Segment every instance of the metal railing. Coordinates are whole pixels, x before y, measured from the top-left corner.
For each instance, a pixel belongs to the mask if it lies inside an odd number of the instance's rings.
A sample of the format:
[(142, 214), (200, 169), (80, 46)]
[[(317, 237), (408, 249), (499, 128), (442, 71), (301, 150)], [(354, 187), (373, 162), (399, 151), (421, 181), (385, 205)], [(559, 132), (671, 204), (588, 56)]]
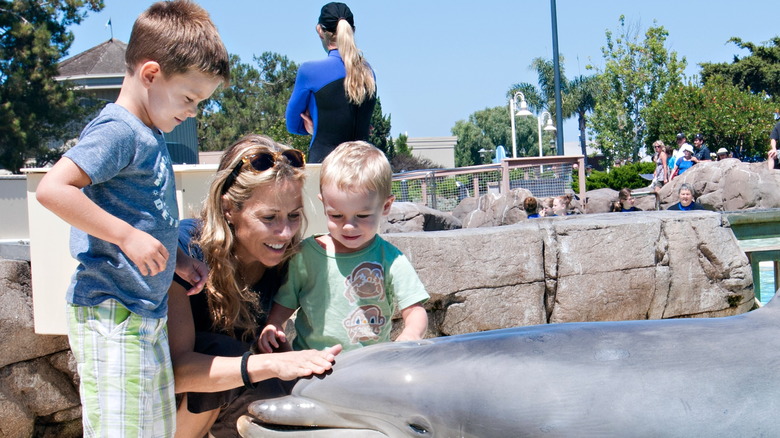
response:
[(393, 174), (393, 193), (398, 201), (422, 203), (429, 207), (442, 211), (452, 211), (462, 199), (472, 196), (477, 197), (486, 193), (506, 193), (510, 190), (518, 188), (528, 189), (535, 197), (540, 198), (563, 195), (567, 189), (571, 189), (575, 164), (578, 168), (579, 188), (579, 198), (585, 200), (585, 176), (583, 156), (553, 156), (547, 157), (508, 158), (499, 163), (447, 169), (426, 169)]

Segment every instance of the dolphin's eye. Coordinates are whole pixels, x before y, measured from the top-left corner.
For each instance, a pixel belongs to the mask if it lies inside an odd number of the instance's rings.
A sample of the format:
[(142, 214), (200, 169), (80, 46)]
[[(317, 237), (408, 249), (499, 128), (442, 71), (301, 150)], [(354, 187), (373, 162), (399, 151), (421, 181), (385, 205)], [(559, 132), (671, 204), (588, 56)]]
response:
[(423, 426), (422, 425), (410, 423), (409, 427), (414, 434), (418, 435), (423, 436), (429, 434), (428, 430)]

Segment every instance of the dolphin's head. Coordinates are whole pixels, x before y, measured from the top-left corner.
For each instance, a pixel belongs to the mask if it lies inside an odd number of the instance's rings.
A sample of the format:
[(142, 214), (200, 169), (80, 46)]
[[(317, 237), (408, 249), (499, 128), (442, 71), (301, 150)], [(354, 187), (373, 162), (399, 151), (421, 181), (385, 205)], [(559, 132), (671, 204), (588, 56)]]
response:
[(429, 348), (434, 342), (426, 341), (381, 344), (345, 353), (338, 357), (331, 374), (298, 381), (289, 396), (268, 400), (260, 400), (250, 404), (249, 409), (250, 416), (243, 416), (239, 422), (239, 431), (243, 437), (310, 437), (314, 438), (347, 437), (434, 437), (437, 421), (423, 412), (425, 406), (437, 401), (420, 398), (419, 385), (423, 383), (429, 385), (441, 379), (440, 372), (424, 365)]

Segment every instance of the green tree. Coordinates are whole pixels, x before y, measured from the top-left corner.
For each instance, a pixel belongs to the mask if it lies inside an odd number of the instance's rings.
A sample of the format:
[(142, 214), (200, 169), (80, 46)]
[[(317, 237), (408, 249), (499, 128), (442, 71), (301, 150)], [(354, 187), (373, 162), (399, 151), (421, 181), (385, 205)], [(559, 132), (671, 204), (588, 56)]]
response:
[(395, 155), (394, 145), (391, 137), (391, 115), (385, 116), (382, 111), (381, 100), (378, 96), (376, 102), (371, 118), (369, 130), (369, 137), (368, 141), (379, 149), (383, 151), (390, 161)]
[[(540, 57), (533, 59), (529, 69), (537, 71), (537, 76), (538, 86), (530, 83), (518, 83), (511, 86), (506, 97), (511, 97), (518, 91), (523, 92), (530, 109), (534, 112), (539, 113), (546, 110), (552, 114), (555, 114), (554, 72), (554, 62)], [(562, 95), (564, 95), (567, 82), (564, 69), (561, 65), (561, 81)], [(564, 60), (563, 56), (558, 56), (562, 64)]]
[[(564, 120), (576, 115), (578, 119), (582, 154), (587, 156), (586, 143), (586, 115), (594, 109), (597, 89), (595, 76), (579, 76), (570, 82), (566, 77), (562, 66), (560, 72), (562, 111), (562, 116)], [(507, 94), (508, 98), (512, 96), (518, 91), (522, 92), (526, 99), (530, 109), (539, 114), (545, 110), (549, 112), (553, 118), (555, 114), (554, 65), (553, 60), (546, 60), (542, 58), (535, 58), (530, 66), (531, 70), (536, 70), (538, 79), (538, 87), (530, 83), (519, 83), (512, 86)], [(542, 133), (544, 137), (554, 138), (554, 135)], [(563, 62), (564, 58), (560, 56), (560, 61)], [(534, 130), (538, 129), (538, 124)]]
[(773, 104), (762, 97), (743, 90), (732, 84), (728, 78), (713, 76), (704, 86), (690, 84), (677, 86), (667, 91), (664, 96), (648, 107), (648, 140), (661, 139), (665, 141), (674, 141), (675, 132), (700, 132), (704, 134), (710, 150), (714, 151), (721, 147), (725, 147), (737, 157), (742, 159), (763, 156), (766, 149), (768, 133), (773, 127), (772, 112)]
[[(455, 166), (466, 166), (487, 163), (494, 156), (497, 145), (511, 145), (511, 130), (509, 108), (508, 106), (489, 108), (470, 114), (468, 121), (462, 120), (458, 121), (452, 129), (452, 135), (459, 137), (455, 147)], [(524, 117), (516, 117), (516, 126), (518, 155), (534, 154), (537, 150), (536, 145), (536, 120)], [(485, 149), (484, 157), (479, 151)]]
[[(601, 171), (594, 171), (587, 177), (586, 186), (587, 190), (593, 190), (601, 188), (610, 188), (614, 190), (619, 190), (623, 188), (635, 189), (640, 188), (647, 187), (648, 181), (642, 178), (641, 174), (653, 173), (655, 167), (655, 163), (645, 162), (639, 163), (631, 163), (621, 166), (612, 168), (609, 172)], [(572, 185), (575, 192), (579, 190), (578, 182), (575, 174), (575, 184)]]
[[(625, 26), (625, 16), (620, 16), (620, 32), (616, 37), (610, 29), (606, 31), (607, 42), (602, 51), (605, 62), (604, 70), (598, 72), (599, 82), (598, 98), (591, 121), (591, 128), (595, 135), (597, 146), (609, 160), (631, 158), (636, 160), (641, 147), (648, 143), (646, 124), (646, 108), (654, 101), (660, 98), (668, 89), (681, 84), (686, 63), (685, 58), (678, 60), (676, 52), (668, 50), (665, 45), (668, 32), (661, 26), (648, 28), (644, 35), (644, 40), (639, 42), (639, 30)], [(589, 65), (589, 69), (599, 70)]]
[(412, 152), (411, 148), (408, 145), (408, 135), (404, 134), (400, 134), (394, 142), (395, 151), (397, 156), (403, 155), (410, 156)]
[(570, 108), (573, 114), (577, 115), (580, 134), (580, 142), (581, 152), (585, 159), (587, 165), (587, 144), (586, 140), (587, 130), (587, 114), (594, 110), (598, 94), (598, 78), (595, 76), (584, 76), (580, 75), (568, 83), (567, 88), (567, 97), (564, 101), (564, 108)]
[(409, 147), (407, 141), (409, 137), (405, 134), (400, 134), (397, 139), (393, 142), (395, 146), (395, 154), (391, 161), (391, 165), (394, 173), (423, 169), (427, 169), (440, 168), (441, 166), (437, 165), (431, 160), (427, 158), (416, 156), (412, 154), (412, 148)]
[(27, 159), (35, 159), (37, 166), (58, 157), (46, 146), (49, 141), (63, 140), (67, 132), (68, 122), (80, 117), (82, 113), (72, 91), (65, 84), (55, 81), (58, 60), (65, 56), (73, 41), (73, 34), (68, 30), (68, 26), (80, 23), (90, 11), (100, 11), (103, 7), (103, 0), (53, 0), (47, 1), (21, 0), (0, 0), (0, 166), (17, 173)]
[(271, 52), (266, 52), (253, 58), (255, 65), (243, 63), (237, 55), (231, 55), (231, 80), (229, 86), (219, 88), (210, 99), (204, 103), (204, 109), (198, 117), (198, 131), (199, 143), (202, 150), (223, 150), (242, 136), (251, 133), (266, 134), (278, 142), (290, 145), (302, 151), (307, 151), (310, 137), (290, 134), (286, 129), (285, 114), (286, 105), (290, 97), (297, 73), (297, 65), (285, 56)]
[(707, 83), (714, 77), (721, 76), (727, 78), (734, 85), (745, 91), (749, 91), (763, 95), (769, 95), (777, 102), (780, 95), (780, 36), (776, 36), (769, 41), (767, 45), (758, 45), (743, 41), (739, 38), (733, 37), (727, 40), (742, 49), (747, 49), (751, 54), (741, 57), (735, 55), (732, 63), (702, 63), (701, 75), (703, 83)]

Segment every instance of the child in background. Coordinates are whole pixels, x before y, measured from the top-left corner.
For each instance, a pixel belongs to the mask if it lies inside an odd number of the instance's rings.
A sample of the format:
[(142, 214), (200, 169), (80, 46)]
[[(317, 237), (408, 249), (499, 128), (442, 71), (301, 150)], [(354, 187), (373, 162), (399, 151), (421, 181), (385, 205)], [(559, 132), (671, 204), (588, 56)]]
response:
[(535, 218), (539, 218), (540, 216), (538, 212), (537, 213), (538, 207), (538, 203), (535, 197), (529, 196), (524, 199), (523, 204), (524, 210), (526, 213), (528, 219)]
[(547, 197), (541, 200), (541, 210), (539, 213), (539, 217), (551, 217), (556, 216), (553, 208), (554, 204), (554, 199), (551, 197)]
[(327, 217), (329, 233), (309, 237), (302, 242), (300, 252), (290, 262), (287, 281), (280, 289), (258, 343), (261, 351), (269, 352), (288, 342), (282, 327), (298, 308), (295, 324), (296, 333), (293, 349), (300, 350), (340, 344), (347, 350), (390, 340), (393, 313), (400, 307), (405, 327), (395, 341), (417, 340), (422, 338), (427, 328), (427, 314), (421, 303), (430, 298), (407, 258), (394, 246), (377, 235), (380, 220), (389, 213), (394, 197), (391, 193), (392, 170), (383, 152), (363, 141), (341, 143), (323, 162), (320, 179), (320, 197)]
[(173, 375), (167, 336), (167, 291), (175, 271), (192, 285), (191, 294), (203, 288), (208, 271), (205, 265), (177, 251), (179, 216), (172, 165), (163, 134), (197, 113), (197, 104), (210, 97), (218, 86), (229, 79), (229, 56), (207, 12), (191, 1), (179, 0), (155, 3), (135, 20), (125, 56), (127, 71), (116, 104), (109, 104), (85, 127), (76, 146), (69, 150), (41, 181), (36, 195), (40, 203), (74, 226), (71, 237), (71, 253), (80, 262), (67, 293), (69, 338), (79, 374), (84, 436), (173, 436), (175, 429), (175, 405)]
[(553, 209), (554, 215), (560, 216), (564, 216), (569, 214), (572, 197), (571, 195), (561, 195), (554, 198), (553, 203)]
[(612, 204), (610, 211), (613, 212), (626, 212), (643, 211), (634, 205), (635, 203), (635, 199), (632, 195), (631, 189), (626, 188), (622, 188), (618, 193), (618, 200)]

